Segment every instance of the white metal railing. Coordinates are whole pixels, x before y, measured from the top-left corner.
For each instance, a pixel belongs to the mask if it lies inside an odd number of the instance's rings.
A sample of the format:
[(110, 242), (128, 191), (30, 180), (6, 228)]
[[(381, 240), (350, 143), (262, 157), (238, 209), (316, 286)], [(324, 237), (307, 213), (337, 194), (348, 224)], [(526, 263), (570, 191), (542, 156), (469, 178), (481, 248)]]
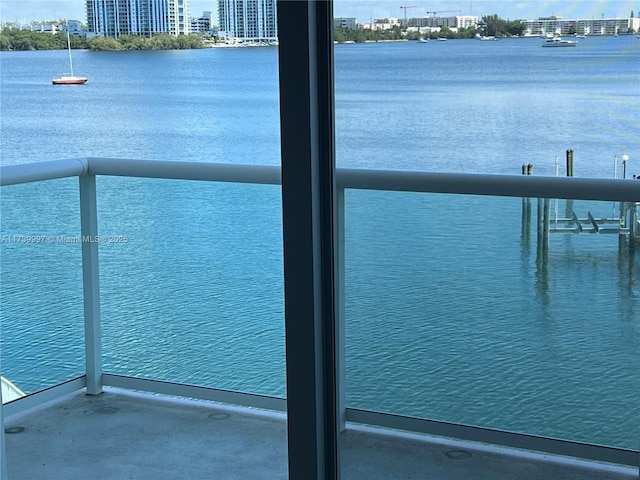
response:
[[(640, 201), (640, 182), (631, 180), (444, 173), (378, 170), (336, 169), (336, 219), (337, 227), (336, 264), (337, 286), (344, 286), (344, 227), (345, 189), (357, 189), (436, 193), (607, 201), (636, 203)], [(267, 166), (136, 160), (132, 159), (80, 158), (0, 167), (0, 186), (6, 186), (75, 176), (79, 177), (81, 231), (82, 237), (95, 238), (98, 234), (95, 176), (100, 175), (276, 185), (280, 183), (280, 167)], [(77, 389), (86, 388), (87, 394), (99, 394), (105, 385), (178, 395), (284, 411), (287, 405), (283, 399), (159, 381), (111, 375), (102, 371), (98, 242), (82, 242), (82, 256), (86, 370), (83, 376), (0, 407), (0, 415), (14, 414)], [(637, 451), (591, 445), (448, 423), (346, 408), (344, 367), (338, 371), (338, 405), (343, 429), (346, 420), (470, 440), (480, 440), (508, 446), (636, 466), (639, 460)], [(340, 287), (336, 293), (338, 365), (344, 366), (344, 289)]]
[[(505, 175), (445, 173), (386, 170), (352, 169), (336, 168), (336, 180), (338, 189), (358, 189), (499, 196), (630, 202), (640, 201), (640, 182), (629, 180), (568, 177), (546, 177)], [(224, 182), (268, 184), (280, 184), (280, 168), (276, 166), (247, 165), (101, 158), (83, 158), (5, 166), (0, 167), (0, 186), (76, 176), (94, 176), (99, 175), (175, 179)]]

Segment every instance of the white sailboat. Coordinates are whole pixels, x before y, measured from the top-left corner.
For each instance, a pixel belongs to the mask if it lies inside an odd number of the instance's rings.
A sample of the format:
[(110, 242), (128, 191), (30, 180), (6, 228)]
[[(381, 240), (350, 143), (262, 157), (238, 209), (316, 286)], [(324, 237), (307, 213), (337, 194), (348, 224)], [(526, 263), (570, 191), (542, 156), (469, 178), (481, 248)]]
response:
[(54, 77), (52, 81), (53, 85), (73, 85), (84, 84), (88, 81), (88, 77), (83, 77), (75, 76), (73, 72), (73, 68), (71, 50), (70, 44), (69, 27), (67, 21), (67, 26), (66, 30), (68, 51), (70, 71), (70, 73)]

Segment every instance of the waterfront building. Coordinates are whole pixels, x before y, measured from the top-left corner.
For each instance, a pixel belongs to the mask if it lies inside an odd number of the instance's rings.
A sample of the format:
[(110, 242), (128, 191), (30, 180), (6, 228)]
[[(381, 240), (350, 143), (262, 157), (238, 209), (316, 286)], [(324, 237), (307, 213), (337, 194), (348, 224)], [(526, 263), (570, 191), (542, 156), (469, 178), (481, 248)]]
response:
[(2, 22), (0, 29), (2, 30), (6, 29), (11, 30), (15, 29), (19, 30), (43, 33), (54, 35), (60, 32), (68, 31), (70, 35), (85, 36), (86, 32), (82, 26), (82, 22), (78, 20), (68, 20), (65, 24), (57, 21), (36, 22), (32, 22), (28, 24), (23, 24), (8, 22)]
[(461, 29), (473, 27), (477, 26), (478, 22), (478, 17), (471, 15), (464, 15), (462, 16), (456, 16), (455, 18), (456, 24), (456, 28)]
[(406, 24), (410, 27), (421, 27), (419, 28), (428, 27), (432, 28), (443, 27), (447, 27), (451, 29), (461, 29), (473, 27), (478, 24), (478, 16), (467, 15), (463, 16), (454, 16), (444, 17), (436, 16), (409, 18)]
[(456, 17), (444, 17), (434, 16), (432, 17), (425, 17), (425, 26), (432, 27), (439, 27), (456, 28)]
[(372, 30), (389, 30), (396, 26), (401, 26), (401, 21), (397, 18), (382, 18), (378, 19), (374, 19), (372, 23), (363, 25), (364, 28), (369, 28)]
[(68, 31), (70, 35), (83, 36), (87, 35), (82, 26), (82, 22), (78, 20), (69, 20), (65, 26), (64, 24), (60, 26), (60, 29)]
[(28, 31), (44, 33), (55, 34), (63, 28), (55, 23), (42, 23), (37, 25), (32, 24), (28, 25), (21, 25), (19, 30), (28, 30)]
[(157, 33), (167, 33), (172, 35), (189, 34), (188, 0), (131, 0), (126, 3), (115, 0), (86, 0), (86, 8), (88, 31), (94, 35), (117, 38), (121, 35), (137, 35), (150, 37)]
[(536, 36), (550, 34), (571, 35), (575, 34), (584, 35), (610, 35), (623, 34), (631, 32), (637, 32), (640, 26), (640, 19), (634, 18), (611, 18), (589, 19), (577, 19), (569, 20), (554, 16), (549, 17), (541, 17), (535, 20), (524, 20), (523, 23), (525, 27), (525, 35)]
[(56, 33), (63, 28), (56, 22), (33, 22), (29, 23), (7, 22), (2, 22), (1, 30), (17, 30), (28, 31), (52, 34), (56, 34)]
[(214, 23), (213, 18), (213, 13), (210, 11), (204, 11), (199, 18), (191, 18), (190, 23), (190, 33), (211, 33)]
[(354, 30), (356, 29), (357, 22), (355, 17), (336, 17), (338, 18), (334, 18), (334, 27), (338, 27), (343, 28)]
[(276, 0), (219, 0), (218, 7), (220, 28), (218, 36), (243, 42), (277, 41), (278, 37), (276, 15)]

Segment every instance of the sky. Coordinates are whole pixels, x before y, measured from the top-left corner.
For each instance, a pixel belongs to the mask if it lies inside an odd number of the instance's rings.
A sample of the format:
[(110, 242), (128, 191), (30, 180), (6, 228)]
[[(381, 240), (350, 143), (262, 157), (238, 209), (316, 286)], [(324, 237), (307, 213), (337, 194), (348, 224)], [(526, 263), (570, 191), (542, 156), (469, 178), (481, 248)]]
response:
[[(405, 9), (408, 17), (422, 17), (437, 11), (439, 16), (469, 15), (481, 16), (495, 14), (504, 19), (533, 19), (543, 16), (553, 15), (568, 19), (582, 19), (625, 17), (633, 10), (636, 17), (640, 15), (640, 0), (429, 0), (401, 0), (397, 1), (383, 0), (334, 0), (334, 16), (355, 17), (361, 23), (369, 23), (371, 19), (392, 17), (403, 18)], [(85, 22), (85, 0), (0, 0), (0, 21), (15, 21), (27, 23), (34, 20), (45, 20), (66, 18)], [(190, 16), (198, 16), (207, 10), (216, 13), (218, 4), (217, 0), (189, 0)], [(400, 8), (405, 6), (413, 8)]]

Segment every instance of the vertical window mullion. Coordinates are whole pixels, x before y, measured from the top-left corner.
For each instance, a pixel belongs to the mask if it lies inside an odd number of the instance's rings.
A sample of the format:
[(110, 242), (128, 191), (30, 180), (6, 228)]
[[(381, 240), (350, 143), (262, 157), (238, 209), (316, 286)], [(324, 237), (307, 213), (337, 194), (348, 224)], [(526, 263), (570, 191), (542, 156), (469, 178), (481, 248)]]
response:
[(338, 477), (336, 384), (334, 267), (333, 261), (335, 238), (333, 207), (335, 197), (333, 115), (333, 83), (332, 8), (331, 1), (285, 1), (277, 3), (278, 17), (283, 219), (285, 309), (289, 474), (290, 479), (334, 479)]

